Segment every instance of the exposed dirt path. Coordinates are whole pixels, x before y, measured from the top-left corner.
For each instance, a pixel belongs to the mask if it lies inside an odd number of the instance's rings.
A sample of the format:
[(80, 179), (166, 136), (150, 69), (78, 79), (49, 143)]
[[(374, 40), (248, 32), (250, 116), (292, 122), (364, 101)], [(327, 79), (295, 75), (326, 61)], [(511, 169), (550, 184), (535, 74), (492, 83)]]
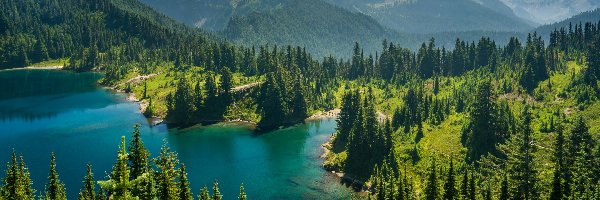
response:
[(115, 89), (123, 85), (131, 83), (136, 84), (143, 80), (148, 79), (154, 76), (159, 75), (157, 74), (151, 74), (147, 75), (140, 75), (130, 79), (124, 82), (118, 84), (112, 87), (112, 89)]
[(232, 88), (230, 91), (233, 93), (248, 89), (255, 87), (263, 83), (264, 82), (257, 82), (253, 83), (247, 84)]

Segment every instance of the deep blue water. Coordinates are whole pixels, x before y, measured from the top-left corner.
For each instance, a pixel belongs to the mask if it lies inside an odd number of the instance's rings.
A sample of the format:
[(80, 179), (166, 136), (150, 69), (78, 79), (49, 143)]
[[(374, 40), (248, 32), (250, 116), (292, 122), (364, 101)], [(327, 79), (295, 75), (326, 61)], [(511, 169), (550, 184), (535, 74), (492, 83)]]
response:
[(231, 124), (221, 124), (205, 127), (182, 130), (169, 129), (164, 125), (151, 127), (138, 110), (137, 104), (126, 101), (124, 95), (114, 93), (95, 86), (94, 82), (102, 76), (95, 74), (77, 74), (63, 71), (41, 70), (13, 70), (0, 72), (0, 163), (7, 163), (13, 150), (24, 157), (29, 167), (35, 188), (39, 192), (43, 191), (48, 171), (50, 152), (55, 152), (61, 180), (66, 184), (69, 199), (75, 199), (85, 173), (85, 165), (90, 161), (97, 180), (103, 180), (115, 161), (120, 137), (124, 135), (129, 138), (134, 124), (141, 124), (142, 136), (147, 147), (152, 152), (152, 157), (156, 156), (163, 142), (167, 142), (171, 149), (178, 153), (180, 161), (186, 164), (193, 192), (197, 194), (201, 186), (211, 186), (213, 180), (217, 179), (225, 199), (237, 199), (240, 183), (244, 183), (246, 191), (251, 199), (347, 199), (352, 191), (339, 184), (339, 180), (331, 176), (320, 167), (322, 160), (318, 158), (322, 153), (320, 145), (326, 141), (335, 130), (335, 119), (325, 119), (257, 136), (243, 126)]

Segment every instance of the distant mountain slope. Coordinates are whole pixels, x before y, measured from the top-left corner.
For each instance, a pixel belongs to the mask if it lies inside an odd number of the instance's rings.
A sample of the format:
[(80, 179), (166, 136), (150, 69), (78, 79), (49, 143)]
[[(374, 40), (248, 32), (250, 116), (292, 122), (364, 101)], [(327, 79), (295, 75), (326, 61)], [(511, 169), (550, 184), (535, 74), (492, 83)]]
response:
[(231, 18), (236, 15), (246, 15), (253, 12), (257, 12), (266, 11), (277, 8), (281, 3), (282, 5), (292, 0), (140, 0), (140, 1), (169, 16), (179, 21), (192, 26), (214, 31), (219, 31), (225, 28), (225, 27)]
[(398, 34), (383, 27), (370, 17), (357, 13), (353, 13), (320, 0), (294, 0), (281, 4), (274, 10), (263, 12), (254, 12), (246, 16), (234, 16), (222, 34), (227, 38), (235, 42), (249, 45), (270, 44), (285, 45), (289, 44), (294, 45), (304, 46), (310, 51), (319, 56), (348, 54), (355, 41), (364, 45), (366, 51), (373, 51), (378, 48), (382, 41), (387, 38), (397, 38)]
[(556, 23), (551, 24), (538, 27), (536, 30), (539, 33), (546, 36), (552, 31), (556, 29), (559, 29), (563, 27), (568, 27), (570, 23), (574, 26), (580, 23), (584, 24), (587, 22), (597, 23), (600, 19), (600, 8), (597, 8), (596, 10), (584, 12), (564, 20)]
[(515, 13), (519, 17), (533, 21), (539, 24), (548, 24), (560, 21), (585, 11), (588, 11), (600, 7), (600, 1), (596, 0), (500, 0), (512, 9)]
[[(351, 10), (355, 10), (370, 16), (377, 20), (383, 25), (401, 32), (416, 33), (423, 33), (465, 31), (523, 31), (532, 28), (531, 26), (513, 14), (502, 4), (494, 0), (454, 0), (450, 1), (446, 0), (340, 0), (328, 0), (329, 2), (346, 8)], [(496, 5), (501, 7), (493, 9)]]
[[(137, 52), (147, 49), (161, 50), (182, 48), (181, 41), (186, 41), (186, 44), (202, 45), (207, 39), (204, 34), (175, 21), (155, 11), (136, 0), (97, 0), (91, 1), (69, 0), (2, 0), (0, 4), (0, 68), (22, 67), (32, 63), (52, 59), (79, 56), (89, 53), (106, 52), (118, 46), (126, 47)], [(91, 59), (87, 59), (94, 65), (98, 63)], [(93, 51), (87, 51), (90, 47)]]

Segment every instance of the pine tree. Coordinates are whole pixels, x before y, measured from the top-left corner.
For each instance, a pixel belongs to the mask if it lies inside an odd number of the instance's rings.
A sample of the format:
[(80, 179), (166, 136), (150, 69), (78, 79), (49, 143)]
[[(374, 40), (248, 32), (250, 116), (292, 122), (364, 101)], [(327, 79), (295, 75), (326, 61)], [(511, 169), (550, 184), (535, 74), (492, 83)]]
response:
[(550, 194), (550, 200), (558, 200), (563, 199), (564, 195), (563, 194), (563, 177), (565, 176), (564, 171), (564, 137), (563, 133), (562, 126), (559, 125), (556, 138), (554, 155), (555, 157), (555, 163), (553, 179), (552, 184), (552, 190)]
[(292, 111), (292, 118), (298, 120), (298, 121), (302, 121), (308, 117), (307, 110), (307, 105), (303, 90), (300, 84), (300, 80), (297, 80), (294, 85), (294, 95)]
[(509, 193), (508, 183), (508, 179), (506, 175), (503, 175), (503, 179), (501, 183), (500, 195), (499, 200), (508, 200), (510, 198)]
[(202, 187), (198, 196), (198, 199), (201, 200), (211, 200), (211, 199), (208, 188), (205, 186), (206, 187)]
[(180, 163), (175, 152), (172, 152), (165, 142), (161, 148), (160, 155), (156, 158), (152, 159), (158, 169), (155, 173), (155, 177), (157, 185), (157, 195), (159, 199), (174, 199), (178, 198), (178, 187), (175, 181), (177, 174), (176, 166)]
[(451, 158), (450, 163), (450, 165), (448, 171), (448, 175), (446, 179), (446, 181), (444, 185), (444, 190), (443, 199), (447, 200), (451, 200), (458, 199), (458, 196), (455, 184), (455, 177), (453, 164), (453, 160)]
[(247, 195), (244, 188), (243, 184), (241, 184), (240, 187), (240, 191), (238, 199), (241, 200), (247, 200)]
[(6, 175), (3, 180), (3, 184), (0, 184), (0, 199), (16, 199), (33, 200), (35, 191), (32, 188), (32, 182), (30, 178), (30, 174), (28, 169), (25, 164), (24, 160), (22, 156), (20, 158), (18, 163), (16, 154), (13, 150), (11, 162), (7, 163)]
[(576, 121), (569, 137), (568, 152), (568, 156), (565, 163), (569, 168), (565, 177), (565, 190), (564, 195), (570, 197), (582, 197), (584, 195), (588, 195), (592, 189), (590, 181), (594, 179), (592, 171), (593, 167), (592, 160), (593, 153), (592, 150), (594, 142), (583, 117), (579, 116), (574, 120)]
[(222, 196), (219, 190), (218, 182), (215, 180), (213, 185), (213, 189), (212, 189), (213, 191), (212, 200), (222, 200), (223, 197)]
[(471, 200), (475, 200), (476, 198), (476, 191), (475, 180), (475, 176), (472, 171), (471, 174), (471, 176), (469, 180), (468, 187), (468, 199)]
[(134, 179), (149, 171), (150, 168), (149, 161), (150, 152), (146, 149), (141, 137), (140, 129), (140, 125), (136, 124), (133, 131), (132, 138), (130, 142), (128, 150), (129, 154), (128, 160), (130, 161), (131, 178)]
[(64, 184), (60, 181), (58, 171), (57, 173), (55, 155), (53, 152), (51, 155), (50, 168), (50, 170), (48, 178), (48, 182), (46, 186), (46, 192), (45, 196), (47, 200), (62, 200), (66, 199), (66, 195), (65, 188)]
[(130, 178), (130, 171), (127, 165), (128, 155), (126, 145), (125, 137), (122, 135), (120, 147), (117, 156), (117, 160), (113, 166), (112, 172), (109, 177), (110, 179), (106, 181), (99, 181), (98, 183), (101, 188), (100, 194), (103, 195), (105, 189), (108, 193), (107, 199), (131, 199), (133, 198), (130, 192), (132, 187), (132, 183), (129, 178)]
[(137, 180), (137, 181), (131, 192), (133, 196), (136, 196), (143, 199), (150, 199), (155, 197), (155, 187), (153, 175), (153, 171), (150, 165), (149, 160), (150, 154), (148, 150), (146, 149), (141, 137), (140, 129), (140, 125), (136, 124), (133, 131), (132, 138), (129, 145), (128, 149), (129, 153), (128, 157), (130, 170), (131, 171), (130, 176), (131, 180)]
[(3, 183), (0, 191), (2, 192), (2, 197), (6, 199), (16, 199), (21, 196), (20, 195), (18, 190), (19, 174), (18, 169), (19, 171), (17, 160), (16, 152), (13, 150), (11, 162), (10, 161), (7, 165), (6, 174), (3, 180)]
[(436, 169), (437, 167), (435, 163), (435, 159), (433, 159), (430, 166), (429, 173), (427, 180), (427, 182), (425, 188), (425, 199), (430, 200), (435, 200), (439, 198), (439, 193), (437, 179)]
[(468, 175), (468, 171), (465, 169), (463, 173), (463, 178), (462, 178), (460, 191), (461, 199), (466, 200), (464, 199), (468, 199), (468, 186), (469, 180)]
[(96, 200), (96, 197), (95, 184), (91, 167), (91, 164), (87, 163), (87, 173), (83, 181), (83, 185), (79, 193), (79, 200)]
[(496, 127), (495, 128), (494, 103), (492, 100), (492, 89), (491, 84), (487, 79), (478, 85), (475, 97), (475, 101), (470, 112), (470, 122), (463, 129), (463, 134), (461, 139), (463, 143), (467, 148), (467, 162), (477, 164), (477, 162), (481, 157), (490, 153), (493, 155), (497, 155), (496, 145), (499, 141), (498, 134), (495, 133)]
[(186, 169), (184, 164), (182, 162), (179, 172), (179, 200), (192, 200), (193, 198), (189, 184), (190, 184), (187, 177)]
[(521, 117), (522, 119), (518, 133), (511, 138), (506, 147), (505, 153), (508, 155), (508, 159), (507, 163), (510, 177), (513, 183), (512, 193), (513, 198), (525, 199), (526, 200), (539, 198), (539, 192), (537, 187), (538, 179), (537, 172), (534, 166), (534, 160), (533, 155), (536, 149), (533, 143), (531, 124), (532, 119), (529, 106), (527, 104), (523, 109)]

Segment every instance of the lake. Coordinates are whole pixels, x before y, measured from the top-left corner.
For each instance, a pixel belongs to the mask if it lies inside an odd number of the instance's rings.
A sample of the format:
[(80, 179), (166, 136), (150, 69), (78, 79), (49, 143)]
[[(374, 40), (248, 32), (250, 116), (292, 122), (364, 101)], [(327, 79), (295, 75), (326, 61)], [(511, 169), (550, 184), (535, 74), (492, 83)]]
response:
[[(75, 199), (82, 184), (86, 164), (91, 162), (96, 180), (104, 180), (115, 162), (120, 138), (124, 135), (130, 138), (134, 124), (141, 124), (142, 137), (153, 158), (157, 155), (163, 142), (167, 142), (171, 149), (177, 152), (181, 162), (186, 164), (193, 192), (196, 196), (201, 186), (212, 186), (212, 182), (217, 178), (224, 199), (237, 199), (240, 183), (243, 183), (250, 199), (348, 199), (352, 190), (340, 184), (338, 178), (334, 177), (321, 168), (322, 161), (319, 157), (323, 152), (320, 146), (335, 132), (336, 123), (334, 119), (324, 119), (256, 136), (242, 125), (230, 124), (220, 124), (204, 127), (181, 130), (168, 129), (166, 125), (151, 126), (140, 112), (136, 103), (128, 102), (125, 95), (111, 92), (96, 86), (95, 82), (102, 77), (99, 73), (76, 73), (54, 70), (10, 70), (0, 72), (0, 162), (7, 163), (13, 150), (24, 157), (29, 167), (36, 191), (41, 193), (46, 182), (49, 168), (50, 152), (55, 152), (61, 180), (65, 183), (69, 199)], [(4, 177), (4, 166), (0, 176)]]

